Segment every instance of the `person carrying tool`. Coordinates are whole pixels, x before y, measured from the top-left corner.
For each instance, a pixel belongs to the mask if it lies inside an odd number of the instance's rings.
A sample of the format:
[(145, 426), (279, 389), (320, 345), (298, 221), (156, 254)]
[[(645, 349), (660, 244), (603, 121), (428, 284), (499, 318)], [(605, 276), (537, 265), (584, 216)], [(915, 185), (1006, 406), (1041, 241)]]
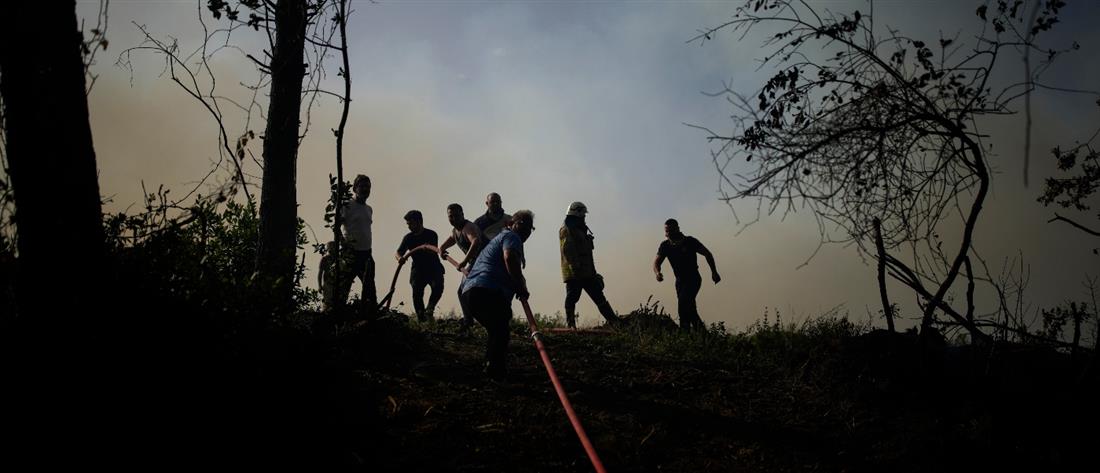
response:
[[(465, 280), (465, 271), (476, 259), (485, 243), (480, 229), (472, 222), (465, 218), (462, 206), (457, 203), (452, 203), (447, 208), (447, 218), (452, 227), (451, 235), (439, 248), (440, 259), (447, 259), (447, 249), (456, 245), (464, 252), (465, 256), (455, 269), (464, 274), (463, 280)], [(462, 293), (462, 286), (460, 282), (458, 293), (459, 303), (463, 314), (463, 318), (460, 324), (460, 331), (464, 332), (473, 326), (474, 320), (465, 297)]]
[(672, 267), (676, 280), (675, 285), (678, 302), (678, 314), (682, 329), (687, 330), (691, 329), (702, 330), (707, 329), (697, 312), (696, 297), (702, 285), (702, 278), (698, 270), (697, 255), (703, 255), (710, 268), (712, 281), (716, 284), (722, 280), (717, 271), (713, 255), (703, 244), (693, 237), (684, 235), (679, 228), (678, 222), (674, 219), (668, 219), (665, 223), (666, 240), (660, 244), (653, 267), (657, 282), (661, 282), (664, 278), (660, 268), (667, 257)]
[(510, 225), (511, 216), (503, 211), (501, 197), (498, 193), (492, 192), (486, 198), (486, 205), (487, 209), (486, 213), (475, 220), (475, 224), (479, 227), (484, 236), (485, 241), (491, 240), (503, 229)]
[[(426, 247), (435, 247), (438, 243), (438, 236), (434, 231), (424, 227), (422, 213), (417, 210), (411, 210), (403, 216), (410, 231), (404, 236), (396, 252), (395, 259), (402, 265), (411, 257), (412, 263), (410, 274), (410, 284), (412, 288), (413, 306), (419, 321), (424, 322), (432, 320), (435, 308), (442, 295), (444, 284), (444, 269), (438, 257)], [(424, 294), (426, 286), (430, 286), (431, 290), (427, 306), (424, 305)]]
[(359, 278), (362, 283), (362, 293), (361, 300), (364, 316), (373, 317), (377, 311), (377, 296), (375, 284), (375, 262), (372, 256), (372, 230), (373, 208), (365, 202), (371, 193), (371, 182), (368, 176), (360, 174), (354, 179), (352, 188), (354, 195), (353, 199), (343, 206), (343, 235), (352, 251), (351, 265), (348, 269), (349, 276), (339, 278), (339, 291), (335, 298), (336, 305), (344, 306), (355, 278)]
[(522, 272), (523, 246), (535, 228), (533, 224), (534, 214), (528, 210), (520, 210), (513, 215), (511, 223), (483, 248), (470, 270), (462, 286), (462, 292), (466, 297), (474, 317), (488, 332), (486, 351), (486, 372), (491, 378), (500, 380), (506, 376), (506, 358), (510, 334), (509, 323), (512, 317), (511, 302), (513, 297), (525, 302), (529, 296), (526, 281)]
[(587, 207), (581, 202), (573, 202), (568, 208), (564, 222), (559, 232), (562, 277), (566, 287), (565, 307), (567, 323), (570, 328), (576, 328), (576, 305), (580, 298), (582, 291), (587, 292), (608, 324), (614, 324), (621, 321), (605, 297), (603, 277), (596, 272), (593, 255), (594, 245), (594, 237), (586, 223)]

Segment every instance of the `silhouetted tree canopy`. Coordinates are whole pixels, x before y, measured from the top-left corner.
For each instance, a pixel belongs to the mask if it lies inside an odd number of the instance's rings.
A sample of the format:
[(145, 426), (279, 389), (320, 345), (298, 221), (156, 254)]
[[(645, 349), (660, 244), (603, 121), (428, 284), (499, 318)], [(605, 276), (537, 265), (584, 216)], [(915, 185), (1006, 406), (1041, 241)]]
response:
[[(1074, 44), (1058, 50), (1037, 43), (1058, 20), (1064, 1), (998, 3), (979, 7), (975, 13), (979, 30), (972, 44), (964, 44), (959, 35), (925, 40), (874, 23), (871, 15), (856, 11), (844, 15), (816, 9), (808, 2), (781, 0), (750, 0), (737, 10), (732, 20), (701, 32), (696, 41), (712, 40), (722, 29), (744, 35), (761, 26), (780, 30), (767, 38), (761, 67), (776, 70), (758, 91), (748, 94), (727, 88), (720, 93), (736, 107), (731, 134), (710, 132), (708, 139), (719, 143), (712, 156), (720, 174), (724, 199), (758, 199), (763, 213), (788, 212), (808, 208), (817, 219), (822, 242), (856, 243), (863, 254), (874, 256), (874, 221), (879, 221), (886, 251), (911, 250), (915, 256), (909, 264), (887, 254), (889, 273), (924, 297), (922, 327), (930, 327), (940, 309), (977, 336), (983, 336), (975, 325), (946, 302), (946, 297), (969, 258), (976, 226), (991, 183), (989, 146), (982, 130), (982, 116), (1016, 113), (1016, 104), (1032, 89), (1045, 86), (1039, 81), (1050, 62), (1078, 45)], [(1043, 54), (1044, 62), (1035, 65), (1024, 82), (1010, 83), (994, 74), (997, 60), (1022, 48)], [(949, 227), (961, 234), (957, 248), (946, 248), (940, 235)]]

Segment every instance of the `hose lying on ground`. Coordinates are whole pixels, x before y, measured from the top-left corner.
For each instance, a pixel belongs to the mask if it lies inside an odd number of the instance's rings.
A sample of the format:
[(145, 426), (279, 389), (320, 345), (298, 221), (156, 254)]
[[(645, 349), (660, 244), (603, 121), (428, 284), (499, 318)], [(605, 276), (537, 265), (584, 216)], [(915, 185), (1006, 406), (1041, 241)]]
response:
[(535, 343), (547, 372), (570, 421), (597, 473), (607, 473), (594, 447), (588, 437), (568, 398), (568, 397), (557, 376), (541, 338), (539, 331), (530, 307), (526, 300), (522, 300), (522, 305), (531, 330), (531, 336)]
[[(521, 301), (531, 332), (531, 336), (534, 342), (551, 381), (568, 418), (574, 429), (585, 451), (597, 473), (607, 473), (593, 445), (589, 439), (552, 365), (549, 355), (543, 342), (530, 306), (526, 300)], [(439, 247), (431, 245), (423, 245), (413, 250), (428, 250), (440, 253)], [(448, 255), (447, 260), (458, 269), (459, 263)], [(396, 272), (393, 280), (396, 282)], [(601, 333), (596, 330), (592, 333)], [(555, 328), (550, 331), (557, 331)]]

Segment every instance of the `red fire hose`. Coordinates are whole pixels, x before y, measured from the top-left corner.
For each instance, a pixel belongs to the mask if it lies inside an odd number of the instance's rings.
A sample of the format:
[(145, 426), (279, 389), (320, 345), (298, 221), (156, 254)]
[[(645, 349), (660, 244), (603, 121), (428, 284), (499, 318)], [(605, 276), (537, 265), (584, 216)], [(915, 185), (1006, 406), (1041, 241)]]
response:
[(542, 340), (530, 306), (526, 300), (521, 300), (522, 305), (531, 330), (531, 336), (535, 343), (547, 372), (568, 417), (587, 454), (597, 473), (607, 473), (594, 447), (588, 437), (553, 367)]
[[(531, 336), (534, 341), (546, 370), (565, 411), (581, 443), (597, 473), (606, 473), (604, 466), (587, 435), (554, 369), (547, 351), (543, 343), (531, 309), (527, 301), (521, 300), (522, 305), (531, 330)], [(425, 245), (419, 248), (440, 252), (437, 246)], [(447, 255), (447, 260), (457, 268), (459, 263)]]
[(614, 331), (606, 329), (588, 329), (566, 328), (549, 328), (544, 330), (544, 332), (553, 333), (585, 334), (586, 335), (590, 334), (601, 335), (610, 335), (616, 333)]

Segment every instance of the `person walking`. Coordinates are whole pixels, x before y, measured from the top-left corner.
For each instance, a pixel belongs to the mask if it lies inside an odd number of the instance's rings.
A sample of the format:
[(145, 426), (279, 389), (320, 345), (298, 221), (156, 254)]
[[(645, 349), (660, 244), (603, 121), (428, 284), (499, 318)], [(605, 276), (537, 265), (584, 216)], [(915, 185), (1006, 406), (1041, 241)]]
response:
[(503, 380), (507, 375), (506, 360), (510, 335), (509, 324), (512, 317), (511, 299), (527, 300), (529, 296), (527, 285), (522, 269), (522, 262), (524, 258), (524, 244), (534, 230), (534, 213), (528, 210), (521, 210), (514, 214), (510, 225), (489, 242), (479, 254), (463, 284), (462, 292), (467, 298), (474, 317), (489, 332), (486, 347), (486, 372), (492, 379)]
[[(404, 218), (410, 231), (403, 238), (396, 252), (395, 257), (400, 264), (404, 264), (408, 259), (412, 258), (412, 266), (410, 272), (410, 283), (412, 290), (412, 299), (414, 310), (419, 321), (424, 322), (433, 320), (436, 306), (442, 295), (444, 284), (444, 268), (434, 251), (428, 251), (438, 245), (438, 237), (435, 231), (423, 227), (423, 214), (417, 210), (411, 210), (405, 214)], [(427, 305), (423, 304), (425, 288), (430, 286), (431, 290)]]
[(706, 327), (697, 311), (696, 297), (701, 288), (702, 278), (698, 269), (697, 255), (703, 255), (710, 268), (712, 281), (716, 284), (720, 282), (721, 278), (717, 271), (715, 260), (711, 252), (695, 238), (682, 233), (676, 220), (670, 218), (664, 224), (666, 240), (660, 244), (653, 267), (657, 282), (661, 282), (664, 278), (661, 269), (664, 259), (668, 259), (676, 278), (675, 285), (678, 302), (678, 315), (680, 319), (681, 328), (687, 330), (705, 330)]
[(581, 202), (573, 202), (568, 208), (564, 222), (559, 232), (562, 278), (566, 286), (565, 307), (567, 325), (571, 328), (576, 328), (576, 305), (583, 291), (588, 293), (607, 323), (612, 324), (620, 321), (604, 294), (604, 278), (596, 271), (594, 263), (594, 236), (586, 223), (587, 207)]

